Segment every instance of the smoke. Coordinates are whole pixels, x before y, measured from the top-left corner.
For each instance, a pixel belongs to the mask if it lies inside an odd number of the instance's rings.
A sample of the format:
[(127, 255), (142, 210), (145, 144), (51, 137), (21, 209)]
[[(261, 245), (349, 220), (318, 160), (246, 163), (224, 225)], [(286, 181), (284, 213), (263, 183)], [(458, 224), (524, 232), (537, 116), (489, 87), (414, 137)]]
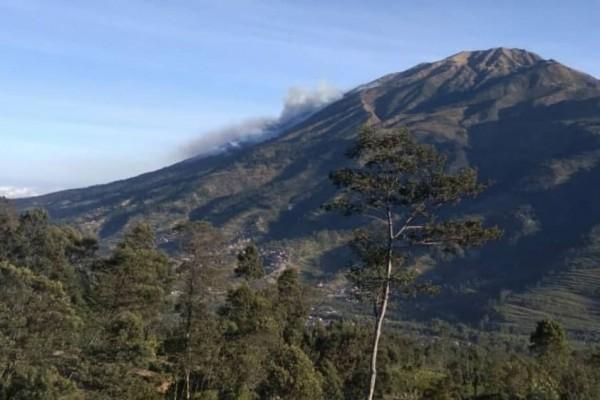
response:
[(301, 121), (320, 109), (343, 96), (343, 92), (326, 82), (320, 82), (315, 88), (309, 88), (296, 86), (290, 88), (284, 100), (283, 108), (278, 118), (268, 117), (262, 117), (250, 119), (215, 130), (206, 132), (199, 138), (183, 146), (180, 152), (180, 156), (187, 158), (210, 155), (218, 153), (250, 143), (255, 143), (272, 138), (282, 133), (282, 131)]
[(201, 137), (188, 143), (182, 148), (181, 155), (185, 158), (208, 155), (218, 153), (239, 146), (243, 143), (254, 142), (265, 136), (265, 133), (270, 125), (274, 124), (277, 120), (270, 118), (256, 118), (243, 121), (239, 123), (204, 133)]
[(0, 197), (13, 198), (30, 197), (39, 194), (34, 190), (30, 188), (24, 187), (4, 186), (0, 186)]
[(328, 104), (341, 98), (343, 94), (342, 91), (326, 82), (321, 82), (314, 88), (308, 88), (296, 86), (289, 89), (284, 102), (284, 106), (279, 118), (279, 122), (288, 122), (300, 116), (306, 116), (312, 113)]

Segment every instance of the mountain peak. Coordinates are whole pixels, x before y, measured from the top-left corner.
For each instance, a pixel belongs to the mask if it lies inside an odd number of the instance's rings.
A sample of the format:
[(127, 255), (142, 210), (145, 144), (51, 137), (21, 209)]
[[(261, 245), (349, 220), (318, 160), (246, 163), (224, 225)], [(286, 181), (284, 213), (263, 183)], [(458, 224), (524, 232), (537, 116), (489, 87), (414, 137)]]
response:
[(440, 61), (439, 63), (452, 63), (461, 66), (467, 66), (476, 70), (488, 70), (492, 69), (509, 70), (517, 68), (532, 66), (545, 60), (537, 54), (521, 49), (500, 47), (486, 50), (468, 51), (460, 52)]
[(499, 47), (483, 50), (463, 51), (440, 60), (428, 63), (423, 63), (405, 71), (389, 74), (367, 84), (357, 87), (353, 92), (380, 87), (388, 84), (397, 85), (399, 80), (403, 83), (408, 83), (436, 77), (434, 84), (439, 85), (439, 81), (460, 80), (463, 84), (476, 81), (478, 84), (490, 79), (509, 75), (515, 72), (529, 69), (533, 67), (545, 65), (552, 60), (547, 60), (534, 53), (523, 49)]
[[(475, 123), (497, 119), (501, 110), (532, 101), (538, 104), (550, 105), (567, 99), (582, 99), (599, 96), (600, 90), (600, 81), (552, 60), (545, 59), (534, 53), (521, 49), (499, 47), (485, 50), (464, 51), (438, 61), (420, 64), (405, 71), (387, 75), (366, 85), (362, 85), (353, 92), (360, 93), (362, 103), (371, 115), (370, 121), (384, 121), (388, 124), (410, 124), (410, 116), (416, 113), (434, 113), (442, 110), (457, 119), (456, 124), (464, 126)], [(439, 135), (447, 135), (447, 130), (443, 126)], [(434, 133), (435, 127), (428, 126), (427, 130)]]

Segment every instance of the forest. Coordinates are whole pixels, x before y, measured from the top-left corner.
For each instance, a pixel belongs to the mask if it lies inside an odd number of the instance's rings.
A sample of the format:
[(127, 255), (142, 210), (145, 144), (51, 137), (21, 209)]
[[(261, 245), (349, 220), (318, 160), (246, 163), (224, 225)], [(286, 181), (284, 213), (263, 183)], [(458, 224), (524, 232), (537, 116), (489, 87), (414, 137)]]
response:
[(498, 238), (503, 233), (478, 218), (454, 216), (449, 212), (461, 199), (476, 196), (487, 188), (471, 168), (448, 174), (444, 157), (432, 147), (418, 143), (406, 130), (389, 131), (362, 129), (354, 146), (348, 153), (351, 167), (331, 172), (331, 180), (339, 193), (323, 208), (356, 219), (358, 226), (350, 244), (357, 263), (346, 274), (358, 302), (366, 305), (353, 314), (330, 320), (314, 315), (315, 292), (295, 267), (273, 272), (265, 270), (259, 243), (250, 242), (237, 249), (218, 227), (200, 219), (180, 224), (172, 229), (176, 250), (167, 252), (158, 243), (152, 226), (142, 220), (132, 224), (117, 244), (109, 248), (72, 226), (54, 223), (42, 209), (17, 212), (6, 199), (0, 202), (0, 399), (151, 399), (240, 400), (263, 399), (311, 400), (374, 399), (398, 400), (487, 399), (600, 399), (600, 348), (570, 342), (559, 320), (541, 319), (527, 340), (440, 322), (430, 323), (430, 335), (409, 336), (385, 318), (388, 302), (400, 302), (407, 296), (435, 295), (437, 287), (419, 279), (419, 271), (411, 267), (415, 252), (458, 254)]

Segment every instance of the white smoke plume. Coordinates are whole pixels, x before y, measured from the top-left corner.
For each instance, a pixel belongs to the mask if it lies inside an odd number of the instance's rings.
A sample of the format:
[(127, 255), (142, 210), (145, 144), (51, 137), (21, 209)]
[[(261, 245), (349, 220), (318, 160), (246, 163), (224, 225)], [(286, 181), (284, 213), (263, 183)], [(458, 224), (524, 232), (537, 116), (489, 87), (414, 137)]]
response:
[(328, 104), (341, 98), (343, 94), (342, 91), (326, 82), (321, 82), (314, 88), (308, 88), (296, 86), (290, 88), (284, 102), (284, 107), (280, 115), (279, 120), (283, 122), (292, 120), (296, 117), (312, 113)]
[(0, 186), (0, 197), (13, 198), (29, 197), (34, 196), (38, 194), (34, 189), (25, 187), (4, 186)]
[(243, 143), (253, 142), (258, 140), (264, 136), (268, 126), (274, 124), (276, 120), (272, 118), (264, 118), (247, 119), (239, 123), (204, 133), (201, 137), (186, 144), (182, 149), (182, 156), (185, 158), (208, 155), (218, 153), (232, 147), (236, 147)]
[(309, 88), (296, 86), (289, 89), (284, 101), (282, 112), (277, 118), (269, 117), (253, 118), (215, 130), (204, 133), (201, 137), (185, 145), (181, 150), (181, 156), (187, 158), (215, 154), (248, 143), (254, 143), (269, 139), (278, 135), (285, 129), (307, 117), (332, 102), (342, 97), (344, 93), (327, 82), (321, 82), (314, 88)]

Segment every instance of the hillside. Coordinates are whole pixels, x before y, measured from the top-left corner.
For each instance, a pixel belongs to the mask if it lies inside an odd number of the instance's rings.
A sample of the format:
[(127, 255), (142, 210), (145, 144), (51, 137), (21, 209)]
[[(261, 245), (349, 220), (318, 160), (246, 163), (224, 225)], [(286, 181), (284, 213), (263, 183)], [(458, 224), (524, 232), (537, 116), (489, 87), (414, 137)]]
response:
[[(266, 247), (286, 246), (291, 262), (302, 266), (315, 280), (324, 281), (333, 292), (338, 269), (343, 267), (344, 252), (338, 247), (350, 222), (321, 212), (320, 206), (334, 192), (326, 175), (348, 161), (343, 157), (358, 127), (366, 123), (384, 127), (407, 126), (424, 141), (435, 143), (451, 157), (453, 167), (469, 164), (478, 168), (483, 179), (491, 179), (495, 185), (477, 201), (464, 205), (461, 212), (483, 214), (506, 230), (505, 239), (481, 251), (430, 269), (429, 277), (445, 285), (442, 295), (433, 300), (419, 303), (419, 316), (504, 325), (518, 331), (529, 331), (537, 318), (548, 313), (563, 318), (572, 332), (591, 335), (600, 322), (600, 294), (593, 283), (600, 281), (600, 257), (596, 249), (600, 224), (600, 109), (600, 80), (524, 50), (498, 48), (484, 51), (463, 52), (437, 62), (421, 64), (409, 70), (385, 76), (347, 93), (344, 97), (267, 141), (209, 157), (191, 159), (154, 172), (110, 184), (50, 194), (17, 202), (19, 208), (44, 207), (54, 219), (74, 223), (110, 242), (129, 224), (139, 218), (148, 218), (168, 242), (170, 228), (182, 220), (209, 219), (237, 238), (255, 237)], [(401, 313), (413, 318), (409, 308)]]

